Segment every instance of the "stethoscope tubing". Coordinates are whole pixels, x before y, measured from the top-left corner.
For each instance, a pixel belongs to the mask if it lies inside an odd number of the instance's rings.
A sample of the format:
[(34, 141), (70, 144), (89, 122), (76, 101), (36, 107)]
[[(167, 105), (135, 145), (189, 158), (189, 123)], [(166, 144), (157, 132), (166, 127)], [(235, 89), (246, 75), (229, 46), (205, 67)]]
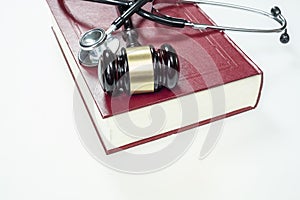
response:
[[(137, 14), (146, 19), (168, 26), (180, 28), (184, 28), (188, 21), (184, 19), (181, 19), (172, 17), (155, 15), (152, 13), (141, 8), (135, 12)], [(86, 1), (101, 3), (118, 6), (122, 6), (129, 7), (134, 3), (132, 1), (120, 0), (83, 0)]]

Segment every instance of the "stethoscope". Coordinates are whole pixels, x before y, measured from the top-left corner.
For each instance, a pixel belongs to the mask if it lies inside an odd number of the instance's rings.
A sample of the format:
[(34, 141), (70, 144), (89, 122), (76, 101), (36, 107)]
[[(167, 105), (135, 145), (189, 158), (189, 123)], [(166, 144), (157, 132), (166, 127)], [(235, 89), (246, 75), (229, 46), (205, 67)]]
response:
[[(283, 32), (280, 37), (280, 41), (283, 43), (288, 43), (290, 38), (287, 32), (287, 22), (285, 18), (281, 13), (280, 9), (276, 6), (272, 8), (270, 13), (268, 12), (253, 8), (233, 4), (201, 0), (153, 0), (139, 0), (135, 1), (119, 0), (84, 0), (95, 2), (126, 7), (128, 9), (120, 15), (117, 19), (115, 19), (107, 30), (100, 28), (92, 29), (83, 34), (79, 41), (79, 43), (81, 50), (79, 56), (80, 63), (86, 66), (97, 66), (97, 59), (91, 60), (82, 58), (86, 58), (86, 55), (95, 53), (95, 49), (101, 50), (101, 46), (109, 44), (117, 44), (116, 40), (112, 39), (111, 35), (123, 25), (128, 18), (129, 18), (135, 13), (149, 20), (165, 25), (179, 28), (190, 27), (194, 29), (205, 30), (235, 31), (244, 32), (269, 33), (278, 33)], [(280, 24), (279, 27), (267, 29), (226, 26), (203, 24), (190, 21), (186, 19), (173, 17), (165, 15), (160, 12), (160, 5), (164, 4), (204, 4), (231, 8), (250, 12), (268, 17)], [(141, 8), (148, 2), (152, 2), (152, 8), (151, 13)], [(118, 45), (110, 45), (114, 47)], [(96, 56), (99, 54), (99, 51)]]

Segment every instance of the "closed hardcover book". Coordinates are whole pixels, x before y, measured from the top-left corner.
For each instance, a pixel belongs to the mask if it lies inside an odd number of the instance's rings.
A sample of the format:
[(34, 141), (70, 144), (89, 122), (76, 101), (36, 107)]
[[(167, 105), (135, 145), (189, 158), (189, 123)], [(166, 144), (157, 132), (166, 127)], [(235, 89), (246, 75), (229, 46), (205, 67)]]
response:
[[(177, 86), (172, 89), (163, 88), (158, 92), (134, 95), (120, 94), (113, 96), (107, 95), (101, 88), (98, 77), (98, 69), (85, 67), (80, 64), (77, 58), (80, 49), (78, 41), (83, 33), (91, 28), (100, 27), (106, 29), (118, 15), (116, 7), (87, 1), (57, 0), (47, 0), (53, 16), (53, 30), (68, 64), (69, 68), (91, 118), (100, 140), (107, 154), (119, 151), (177, 133), (255, 108), (259, 100), (263, 79), (262, 72), (237, 46), (224, 32), (196, 30), (188, 28), (173, 28), (158, 24), (136, 15), (132, 15), (132, 22), (137, 31), (139, 42), (143, 45), (152, 45), (156, 48), (165, 43), (172, 45), (178, 55), (180, 66), (179, 80)], [(163, 12), (168, 15), (209, 24), (215, 24), (197, 5), (172, 5), (164, 8)], [(122, 38), (122, 30), (114, 35), (115, 39)], [(144, 8), (149, 10), (151, 6), (147, 5)]]

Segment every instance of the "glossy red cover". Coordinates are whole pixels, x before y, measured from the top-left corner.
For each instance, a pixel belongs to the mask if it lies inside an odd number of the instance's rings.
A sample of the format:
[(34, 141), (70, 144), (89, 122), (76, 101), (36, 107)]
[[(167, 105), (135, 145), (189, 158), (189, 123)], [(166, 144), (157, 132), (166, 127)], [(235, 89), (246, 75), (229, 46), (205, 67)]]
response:
[[(164, 89), (156, 93), (136, 95), (129, 97), (125, 95), (114, 97), (107, 95), (101, 90), (98, 80), (98, 73), (96, 68), (87, 68), (80, 65), (77, 59), (79, 48), (78, 40), (82, 34), (89, 29), (96, 27), (107, 28), (118, 15), (116, 7), (114, 6), (84, 1), (74, 0), (47, 0), (48, 4), (57, 23), (67, 42), (80, 71), (86, 82), (97, 106), (103, 118), (109, 117), (113, 115), (171, 99), (177, 97), (241, 79), (262, 73), (259, 68), (222, 32), (216, 31), (201, 31), (188, 28), (181, 29), (164, 26), (145, 19), (135, 14), (132, 18), (134, 26), (138, 28), (143, 28), (139, 37), (143, 44), (159, 44), (163, 42), (172, 44), (178, 54), (181, 68), (179, 82), (175, 89), (171, 91)], [(211, 19), (200, 9), (195, 5), (182, 5), (169, 7), (165, 11), (168, 15), (189, 19), (189, 20), (212, 24)], [(129, 105), (124, 103), (126, 98), (130, 98)], [(150, 6), (146, 5), (144, 8), (149, 10)]]

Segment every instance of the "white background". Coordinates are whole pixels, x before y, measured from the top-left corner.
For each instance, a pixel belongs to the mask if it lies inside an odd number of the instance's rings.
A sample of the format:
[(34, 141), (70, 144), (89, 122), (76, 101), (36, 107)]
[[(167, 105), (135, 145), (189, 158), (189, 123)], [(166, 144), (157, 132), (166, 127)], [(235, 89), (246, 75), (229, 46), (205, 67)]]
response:
[[(202, 161), (198, 159), (201, 147), (204, 140), (207, 126), (201, 127), (196, 141), (182, 158), (170, 167), (155, 173), (143, 175), (133, 175), (120, 173), (103, 166), (92, 157), (83, 146), (77, 133), (73, 113), (73, 101), (74, 83), (51, 30), (51, 20), (46, 2), (36, 0), (18, 1), (11, 0), (2, 3), (0, 10), (1, 37), (0, 112), (0, 200), (17, 199), (104, 199), (108, 200), (117, 199), (202, 199), (209, 200), (226, 199), (235, 200), (239, 199), (279, 200), (283, 199), (296, 200), (300, 199), (300, 133), (299, 129), (300, 93), (300, 55), (299, 2), (295, 0), (285, 0), (245, 1), (231, 0), (229, 1), (268, 10), (274, 5), (280, 5), (283, 13), (288, 18), (291, 41), (289, 45), (281, 45), (278, 39), (278, 34), (265, 35), (253, 34), (228, 33), (234, 40), (264, 72), (264, 85), (258, 109), (225, 119), (221, 138), (212, 153)], [(226, 14), (210, 9), (210, 15), (218, 22), (226, 19)], [(256, 22), (261, 25), (261, 21), (247, 18), (235, 17), (232, 22), (240, 24)]]

